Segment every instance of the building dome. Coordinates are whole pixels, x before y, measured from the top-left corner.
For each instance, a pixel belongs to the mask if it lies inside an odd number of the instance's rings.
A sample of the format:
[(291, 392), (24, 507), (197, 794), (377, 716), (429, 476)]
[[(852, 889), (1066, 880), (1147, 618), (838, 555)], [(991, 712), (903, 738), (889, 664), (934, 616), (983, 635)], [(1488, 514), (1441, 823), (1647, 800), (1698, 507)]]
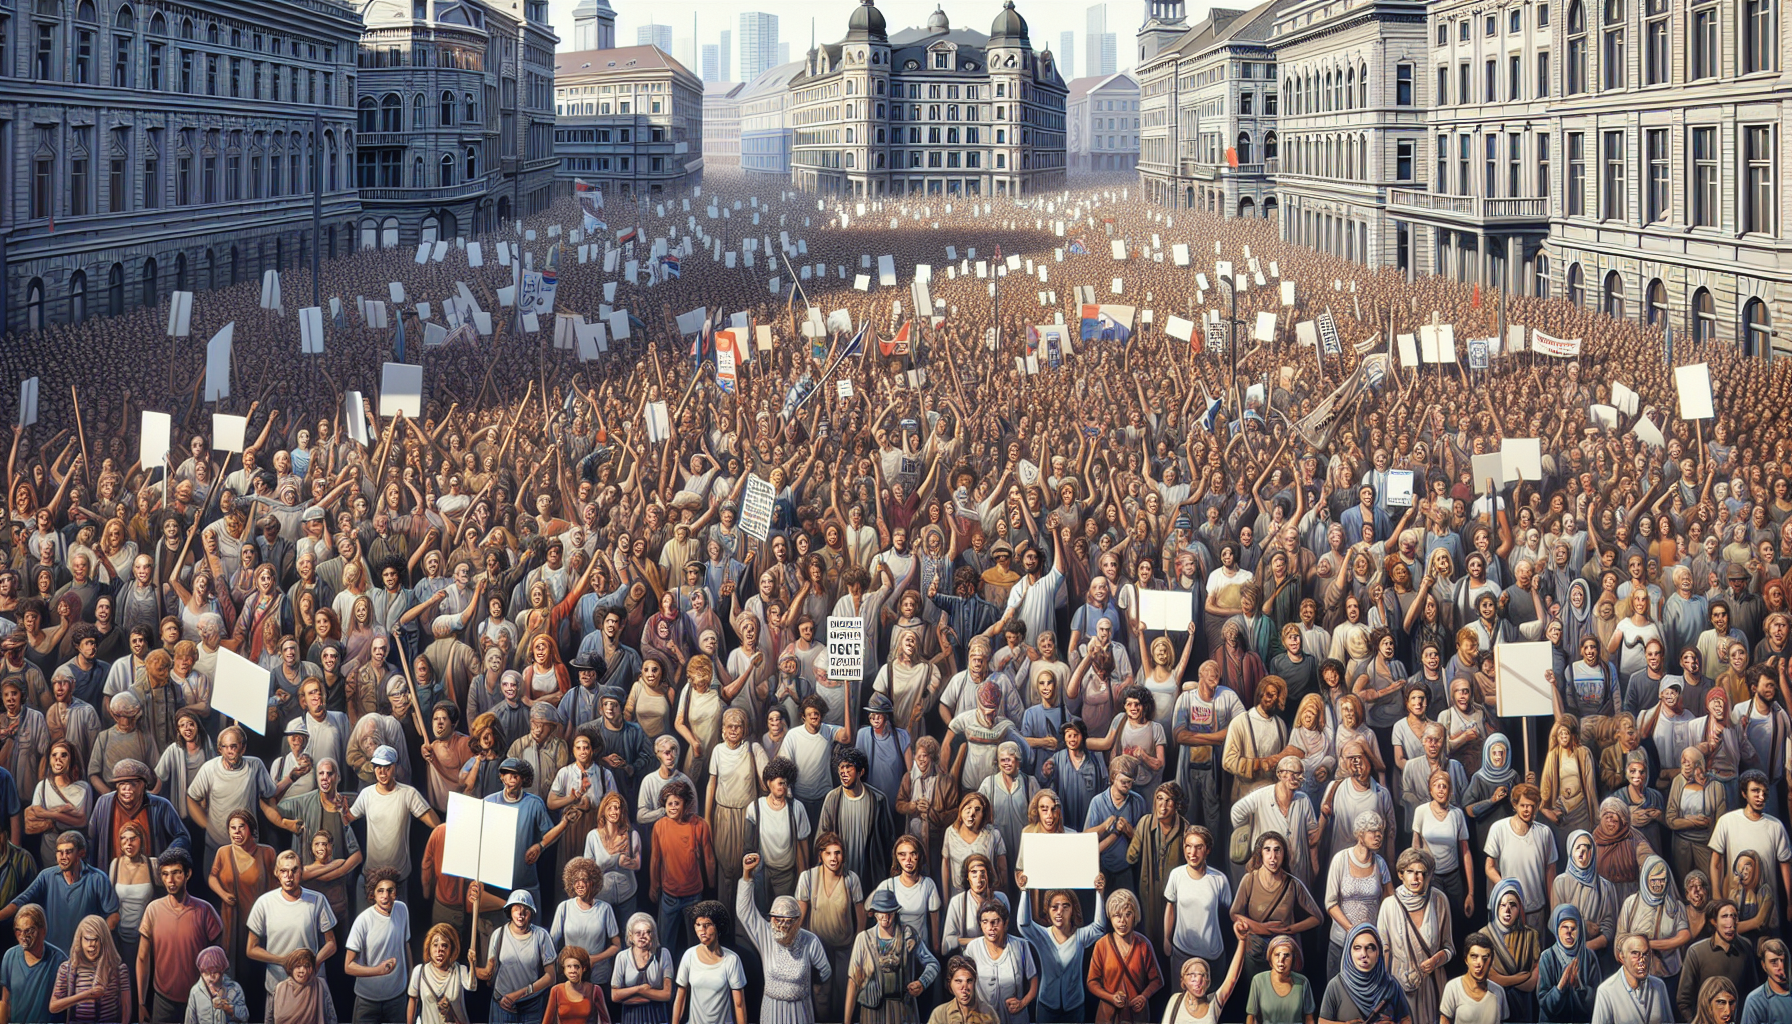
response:
[(943, 34), (950, 31), (949, 19), (942, 8), (936, 7), (936, 11), (929, 16), (927, 23), (927, 29), (932, 34)]
[(887, 40), (887, 33), (885, 17), (876, 7), (873, 0), (862, 0), (861, 6), (854, 10), (849, 19), (848, 30), (848, 39), (855, 39), (863, 35), (875, 40)]
[(1005, 0), (1002, 10), (994, 20), (990, 33), (991, 39), (1010, 38), (1025, 40), (1028, 36), (1027, 24), (1014, 8), (1014, 0)]

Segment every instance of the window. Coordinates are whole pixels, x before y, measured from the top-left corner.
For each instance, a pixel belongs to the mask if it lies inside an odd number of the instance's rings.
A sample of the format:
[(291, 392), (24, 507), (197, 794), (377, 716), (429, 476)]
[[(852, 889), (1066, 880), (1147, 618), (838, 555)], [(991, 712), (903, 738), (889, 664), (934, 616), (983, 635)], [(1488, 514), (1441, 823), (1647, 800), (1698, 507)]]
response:
[(1484, 65), (1484, 94), (1485, 102), (1492, 103), (1497, 102), (1498, 98), (1497, 85), (1497, 60), (1488, 58)]
[(357, 115), (357, 126), (359, 131), (363, 133), (372, 133), (377, 131), (378, 119), (378, 108), (375, 100), (371, 97), (364, 97), (358, 102)]
[(1773, 128), (1769, 125), (1751, 125), (1743, 128), (1746, 168), (1745, 196), (1746, 200), (1744, 230), (1749, 232), (1773, 234), (1777, 220), (1777, 204), (1774, 192)]
[(1570, 303), (1576, 306), (1583, 306), (1585, 301), (1583, 272), (1579, 264), (1575, 263), (1569, 266), (1566, 283), (1567, 298)]
[(1611, 271), (1605, 277), (1602, 298), (1602, 311), (1615, 318), (1622, 319), (1625, 314), (1624, 286), (1622, 276), (1616, 271)]
[(1551, 151), (1551, 137), (1547, 131), (1540, 131), (1536, 137), (1536, 164), (1537, 168), (1536, 185), (1536, 195), (1547, 200), (1551, 195), (1550, 159)]
[(1603, 90), (1621, 89), (1625, 84), (1627, 71), (1626, 58), (1626, 28), (1624, 0), (1605, 0), (1601, 64)]
[(1436, 176), (1435, 191), (1440, 194), (1449, 194), (1448, 179), (1449, 136), (1441, 133), (1437, 136), (1436, 151)]
[(147, 50), (147, 64), (148, 88), (153, 91), (159, 91), (164, 88), (163, 77), (163, 68), (165, 45), (158, 43), (149, 43)]
[(1566, 185), (1567, 213), (1572, 216), (1583, 215), (1585, 211), (1584, 204), (1586, 177), (1585, 150), (1585, 133), (1574, 132), (1567, 135), (1568, 167), (1568, 179)]
[(1537, 81), (1536, 98), (1548, 98), (1551, 94), (1550, 69), (1550, 55), (1547, 50), (1536, 53)]
[(128, 209), (126, 167), (126, 160), (121, 156), (113, 156), (109, 164), (108, 187), (108, 212), (121, 212)]
[(1520, 33), (1522, 29), (1522, 8), (1514, 6), (1509, 13), (1508, 28), (1508, 34), (1516, 35)]
[(1550, 24), (1550, 10), (1547, 4), (1538, 5), (1537, 24), (1539, 28), (1547, 28)]
[(54, 170), (54, 155), (40, 151), (33, 161), (31, 208), (33, 219), (45, 219), (54, 216), (55, 177)]
[(1459, 64), (1458, 69), (1456, 99), (1458, 104), (1467, 104), (1473, 101), (1470, 92), (1470, 64), (1465, 61)]
[[(1397, 106), (1410, 106), (1414, 105), (1413, 87), (1414, 70), (1412, 64), (1401, 64), (1396, 67), (1396, 94), (1395, 101)], [(1269, 106), (1273, 106), (1274, 95), (1271, 95)], [(1275, 112), (1266, 106), (1266, 114)]]
[(1520, 55), (1514, 54), (1509, 57), (1508, 84), (1508, 99), (1515, 101), (1521, 99), (1522, 69), (1522, 59)]
[(1436, 68), (1436, 83), (1435, 102), (1437, 106), (1448, 105), (1448, 66), (1441, 65)]
[(1582, 0), (1573, 0), (1569, 8), (1568, 23), (1568, 62), (1566, 70), (1567, 79), (1564, 91), (1571, 95), (1587, 91), (1587, 47), (1585, 14)]
[(1717, 129), (1713, 127), (1695, 127), (1690, 129), (1692, 161), (1691, 223), (1695, 226), (1716, 227), (1719, 208), (1717, 150)]
[(396, 133), (402, 131), (402, 101), (399, 95), (395, 93), (384, 95), (380, 104), (380, 133)]
[(1447, 46), (1449, 41), (1448, 32), (1448, 23), (1441, 20), (1436, 24), (1436, 45), (1441, 46)]
[(162, 145), (162, 135), (160, 129), (150, 129), (146, 135), (147, 142), (143, 167), (144, 195), (143, 204), (145, 208), (153, 209), (159, 207), (162, 193), (162, 185), (159, 174)]
[(1766, 304), (1759, 297), (1750, 299), (1744, 307), (1743, 320), (1745, 342), (1748, 355), (1758, 357), (1768, 354), (1771, 349), (1771, 329), (1770, 316)]
[(1645, 132), (1645, 144), (1648, 179), (1647, 223), (1657, 223), (1667, 220), (1669, 211), (1668, 129), (1650, 129)]
[(950, 70), (950, 52), (943, 51), (936, 51), (933, 56), (933, 69)]
[(1497, 17), (1494, 15), (1486, 15), (1484, 23), (1484, 35), (1491, 38), (1497, 34)]
[(1701, 287), (1694, 294), (1691, 306), (1693, 325), (1693, 340), (1698, 343), (1708, 343), (1715, 340), (1716, 320), (1715, 303), (1709, 290)]
[(93, 70), (95, 39), (95, 33), (90, 30), (78, 29), (75, 34), (76, 44), (74, 70), (74, 81), (78, 84), (91, 84), (93, 80)]
[(1749, 73), (1773, 70), (1775, 65), (1774, 55), (1777, 48), (1777, 35), (1774, 23), (1774, 5), (1768, 0), (1744, 0), (1743, 50), (1742, 73)]
[(1470, 39), (1470, 23), (1468, 19), (1464, 19), (1458, 22), (1458, 41), (1467, 43)]
[(1507, 195), (1515, 198), (1522, 195), (1522, 168), (1523, 134), (1515, 132), (1507, 136)]
[(1717, 44), (1719, 9), (1714, 1), (1694, 8), (1691, 12), (1688, 48), (1688, 76), (1692, 81), (1718, 75), (1719, 67)]
[(1551, 291), (1550, 282), (1549, 260), (1547, 254), (1540, 252), (1536, 256), (1534, 263), (1534, 279), (1533, 284), (1535, 297), (1548, 300)]
[(1413, 180), (1414, 166), (1414, 142), (1410, 140), (1399, 140), (1396, 144), (1396, 180), (1408, 182)]
[(1647, 0), (1645, 26), (1644, 83), (1650, 85), (1666, 84), (1669, 79), (1670, 57), (1668, 44), (1669, 34), (1668, 0)]
[(1497, 196), (1497, 163), (1499, 135), (1490, 133), (1484, 136), (1484, 166), (1483, 197), (1492, 198)]
[[(90, 157), (78, 148), (70, 154), (69, 167), (68, 196), (68, 211), (70, 217), (84, 216), (91, 212), (89, 201), (91, 184), (90, 177)], [(81, 143), (78, 136), (76, 146), (80, 147)], [(77, 129), (84, 133), (89, 129)]]
[(56, 25), (39, 23), (37, 27), (36, 47), (34, 57), (34, 79), (42, 81), (53, 80), (55, 73)]
[(454, 94), (448, 91), (442, 91), (440, 101), (440, 125), (444, 127), (453, 125), (455, 121), (456, 100)]
[(1660, 327), (1666, 320), (1667, 294), (1664, 283), (1659, 279), (1652, 279), (1644, 292), (1644, 311), (1646, 324)]
[(1626, 215), (1625, 177), (1626, 173), (1625, 142), (1624, 131), (1603, 131), (1602, 136), (1603, 158), (1602, 217), (1606, 219), (1623, 219)]
[(1463, 132), (1458, 138), (1458, 165), (1457, 182), (1459, 190), (1458, 194), (1465, 195), (1472, 194), (1471, 164), (1472, 146), (1472, 135)]

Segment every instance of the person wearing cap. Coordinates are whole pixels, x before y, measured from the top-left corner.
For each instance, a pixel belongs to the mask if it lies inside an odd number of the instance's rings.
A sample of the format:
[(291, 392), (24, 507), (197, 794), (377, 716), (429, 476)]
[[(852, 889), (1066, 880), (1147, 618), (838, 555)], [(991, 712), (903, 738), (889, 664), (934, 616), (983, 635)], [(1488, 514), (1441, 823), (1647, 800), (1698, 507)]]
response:
[(145, 762), (126, 757), (112, 766), (112, 790), (95, 798), (86, 826), (91, 840), (87, 853), (90, 864), (103, 868), (122, 853), (116, 830), (126, 822), (134, 822), (142, 828), (147, 840), (143, 853), (153, 859), (178, 846), (192, 856), (188, 832), (172, 802), (147, 790), (157, 780)]
[(928, 947), (927, 940), (898, 919), (901, 907), (894, 891), (878, 888), (865, 904), (874, 921), (855, 937), (848, 959), (845, 983), (845, 1024), (913, 1024), (920, 1019), (918, 1000), (938, 977), (940, 963)]
[(628, 692), (619, 685), (606, 683), (600, 692), (601, 717), (598, 724), (603, 742), (603, 762), (612, 772), (626, 807), (636, 805), (641, 779), (655, 770), (656, 756), (643, 728), (638, 723), (623, 717)]
[[(537, 860), (557, 840), (578, 810), (569, 806), (559, 822), (555, 822), (542, 798), (533, 791), (535, 779), (533, 765), (528, 761), (514, 756), (505, 758), (498, 766), (502, 789), (485, 797), (485, 801), (514, 807), (516, 811), (516, 855), (512, 873), (512, 887), (528, 890), (539, 897), (541, 889), (538, 879)], [(433, 820), (425, 819), (433, 827)]]
[(1658, 765), (1678, 765), (1681, 750), (1697, 744), (1701, 740), (1694, 730), (1695, 717), (1684, 705), (1684, 681), (1681, 675), (1667, 675), (1660, 681), (1657, 704), (1643, 713), (1638, 722), (1638, 732), (1654, 744)]
[(555, 982), (555, 947), (547, 930), (534, 923), (537, 913), (537, 902), (530, 890), (519, 888), (512, 892), (504, 907), (507, 924), (492, 933), (485, 955), (485, 966), (479, 967), (474, 950), (469, 948), (467, 958), (478, 980), (491, 983), (493, 996), (489, 1019), (494, 1024), (534, 1024), (542, 1019), (547, 991)]
[(985, 677), (974, 690), (975, 708), (957, 714), (951, 719), (942, 752), (943, 761), (964, 792), (976, 791), (985, 779), (996, 773), (999, 748), (1004, 742), (1013, 741), (1020, 750), (1020, 766), (1024, 771), (1032, 764), (1028, 745), (1015, 720), (1006, 716), (1002, 710), (1005, 698), (1013, 695), (1012, 690), (1003, 690), (996, 677)]
[(769, 919), (760, 911), (754, 897), (752, 875), (761, 862), (758, 854), (749, 854), (743, 859), (742, 876), (735, 899), (735, 911), (740, 927), (760, 954), (764, 976), (764, 991), (759, 1015), (754, 1019), (761, 1024), (814, 1024), (814, 989), (832, 978), (832, 966), (825, 946), (818, 937), (800, 926), (801, 908), (794, 896), (780, 896), (772, 902)]
[(345, 824), (366, 818), (367, 844), (364, 870), (386, 867), (395, 868), (401, 881), (409, 879), (413, 868), (410, 821), (414, 818), (432, 830), (441, 821), (422, 794), (412, 786), (397, 780), (398, 751), (390, 745), (382, 745), (376, 748), (370, 760), (374, 771), (374, 785), (361, 787), (344, 817)]

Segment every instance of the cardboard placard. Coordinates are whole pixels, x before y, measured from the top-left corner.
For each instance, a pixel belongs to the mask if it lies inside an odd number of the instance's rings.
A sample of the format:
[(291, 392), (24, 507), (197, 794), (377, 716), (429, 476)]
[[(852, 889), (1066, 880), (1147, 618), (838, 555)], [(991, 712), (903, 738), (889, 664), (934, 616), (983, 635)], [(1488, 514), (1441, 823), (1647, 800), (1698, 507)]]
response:
[(20, 386), (17, 422), (20, 427), (27, 427), (34, 425), (38, 418), (39, 393), (40, 377), (33, 376), (22, 381)]
[(1024, 864), (1028, 890), (1075, 889), (1094, 889), (1095, 879), (1100, 875), (1100, 855), (1099, 836), (1093, 832), (1065, 832), (1061, 833), (1026, 833), (1022, 835), (1017, 865)]
[(139, 462), (146, 473), (162, 466), (169, 450), (172, 423), (170, 414), (145, 410), (141, 414)]
[(755, 474), (749, 476), (743, 492), (740, 521), (743, 530), (762, 541), (767, 539), (770, 532), (776, 494), (769, 482)]
[(216, 401), (229, 396), (231, 385), (230, 377), (232, 344), (234, 332), (234, 320), (219, 330), (207, 343), (206, 367), (203, 400)]
[(1138, 594), (1140, 624), (1147, 629), (1184, 632), (1192, 618), (1191, 593), (1184, 591), (1140, 590)]
[(1549, 682), (1545, 674), (1553, 670), (1553, 647), (1548, 641), (1500, 643), (1494, 647), (1496, 677), (1497, 715), (1502, 718), (1517, 716), (1546, 716), (1555, 714), (1554, 688)]
[(235, 453), (241, 453), (244, 448), (247, 429), (247, 417), (217, 413), (213, 413), (212, 449)]
[(268, 670), (226, 648), (219, 648), (212, 697), (212, 707), (221, 714), (235, 720), (237, 724), (259, 735), (266, 735), (271, 689), (271, 677)]
[(459, 793), (451, 793), (447, 810), (445, 843), (443, 849), (442, 870), (444, 874), (478, 881), (497, 890), (509, 890), (514, 885), (513, 873), (516, 859), (518, 807), (503, 802), (482, 800)]
[(422, 416), (423, 398), (423, 366), (388, 362), (383, 364), (378, 414), (382, 417), (392, 417), (402, 413), (414, 420), (420, 420)]
[(1711, 384), (1708, 363), (1699, 363), (1675, 368), (1675, 381), (1679, 402), (1680, 418), (1688, 420), (1712, 418), (1714, 414)]
[(826, 642), (827, 646), (826, 658), (829, 677), (833, 679), (860, 679), (864, 675), (865, 625), (861, 616), (829, 616), (827, 620)]

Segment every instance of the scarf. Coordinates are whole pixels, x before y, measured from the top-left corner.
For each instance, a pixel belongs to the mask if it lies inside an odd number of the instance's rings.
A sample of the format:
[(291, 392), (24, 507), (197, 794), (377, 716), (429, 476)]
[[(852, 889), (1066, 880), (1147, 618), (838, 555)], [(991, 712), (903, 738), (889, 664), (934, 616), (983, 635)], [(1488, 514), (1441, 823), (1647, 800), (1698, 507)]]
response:
[(1678, 901), (1673, 892), (1671, 874), (1668, 880), (1668, 884), (1659, 895), (1652, 892), (1647, 880), (1658, 873), (1670, 875), (1668, 865), (1661, 857), (1652, 855), (1643, 864), (1640, 875), (1641, 883), (1637, 894), (1644, 905), (1657, 909), (1658, 914), (1672, 911)]
[[(1596, 845), (1596, 862), (1600, 874), (1617, 884), (1626, 884), (1638, 881), (1636, 846), (1631, 840), (1637, 835), (1629, 823), (1629, 809), (1618, 797), (1607, 797), (1600, 807), (1598, 825), (1592, 835)], [(1610, 814), (1618, 815), (1620, 823), (1615, 830), (1606, 826)]]
[(1403, 883), (1394, 889), (1393, 895), (1403, 909), (1410, 914), (1422, 911), (1426, 908), (1429, 902), (1430, 887), (1428, 882), (1424, 889), (1416, 891), (1410, 889)]
[[(1384, 1011), (1397, 1020), (1402, 1014), (1394, 1011), (1397, 1006), (1404, 1010), (1404, 997), (1397, 984), (1388, 972), (1386, 961), (1386, 948), (1375, 925), (1366, 923), (1357, 926), (1350, 931), (1345, 943), (1345, 954), (1341, 959), (1339, 976), (1352, 1000), (1366, 1020), (1372, 1019), (1378, 1011)], [(1374, 938), (1380, 952), (1375, 964), (1367, 971), (1359, 970), (1349, 952), (1356, 938), (1365, 932)]]
[(1569, 855), (1568, 862), (1568, 872), (1577, 883), (1588, 888), (1597, 889), (1597, 861), (1596, 857), (1584, 867), (1579, 866), (1574, 860), (1574, 852), (1579, 841), (1584, 837), (1590, 848), (1594, 845), (1593, 835), (1585, 830), (1576, 830), (1568, 836)]
[[(1597, 635), (1593, 624), (1594, 606), (1590, 585), (1584, 578), (1577, 578), (1570, 583), (1568, 599), (1562, 607), (1560, 614), (1563, 626), (1561, 649), (1571, 655), (1579, 651), (1580, 642), (1586, 635)], [(1583, 598), (1580, 610), (1576, 611), (1573, 605), (1572, 596), (1578, 590)]]
[[(1525, 924), (1522, 890), (1516, 880), (1508, 878), (1498, 883), (1489, 894), (1488, 930), (1494, 941), (1494, 953), (1500, 964), (1500, 974), (1518, 974), (1527, 972), (1537, 959), (1538, 940), (1536, 931)], [(1508, 928), (1500, 920), (1499, 909), (1501, 901), (1508, 893), (1519, 902), (1519, 914), (1514, 924)]]
[[(1582, 993), (1595, 991), (1603, 978), (1597, 955), (1588, 950), (1584, 941), (1581, 912), (1572, 904), (1565, 903), (1556, 906), (1551, 918), (1550, 933), (1554, 943), (1542, 952), (1539, 963), (1548, 969), (1548, 976), (1560, 979), (1570, 962), (1578, 962), (1580, 973), (1578, 988)], [(1566, 921), (1572, 921), (1576, 924), (1575, 939), (1571, 945), (1564, 945), (1560, 939), (1560, 925)]]
[[(1497, 788), (1503, 786), (1510, 788), (1518, 778), (1518, 772), (1512, 762), (1510, 741), (1504, 734), (1496, 733), (1484, 740), (1482, 754), (1482, 764), (1476, 773), (1476, 777)], [(1503, 748), (1507, 751), (1506, 765), (1502, 768), (1494, 769), (1491, 752), (1496, 746)]]
[(270, 1017), (296, 1024), (323, 1024), (324, 1018), (322, 1007), (324, 1000), (329, 998), (319, 977), (314, 975), (311, 981), (302, 987), (289, 978), (279, 983), (270, 997), (270, 1010), (277, 1008), (277, 1013), (270, 1013)]

